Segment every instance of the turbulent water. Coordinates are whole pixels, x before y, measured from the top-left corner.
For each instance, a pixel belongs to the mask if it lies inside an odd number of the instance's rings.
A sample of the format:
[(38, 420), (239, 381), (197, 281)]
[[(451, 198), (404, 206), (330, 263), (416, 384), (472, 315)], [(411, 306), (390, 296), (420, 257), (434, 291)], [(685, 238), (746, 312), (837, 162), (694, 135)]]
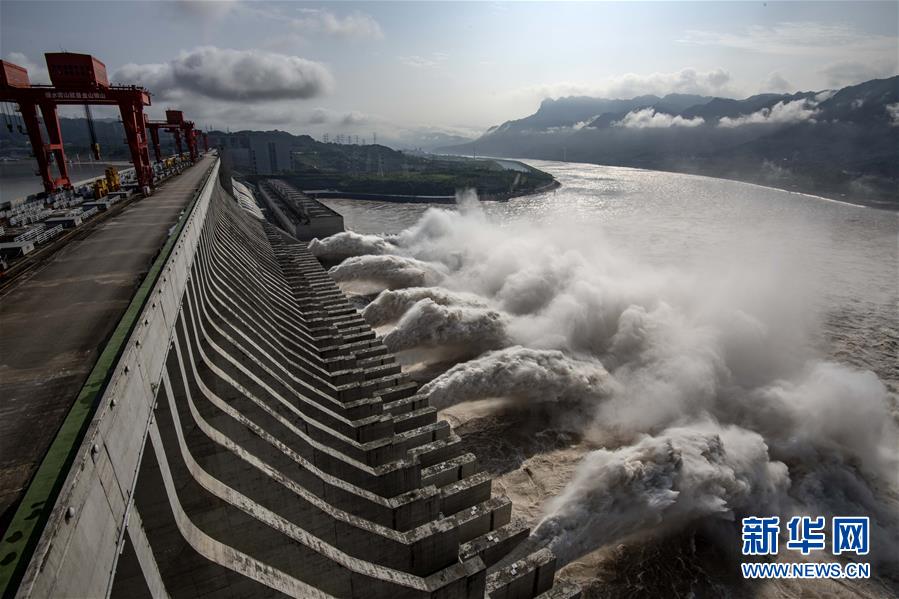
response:
[[(899, 542), (899, 434), (896, 392), (899, 381), (897, 214), (730, 181), (631, 169), (534, 161), (561, 181), (560, 190), (501, 203), (481, 203), (463, 196), (456, 211), (417, 205), (328, 200), (354, 232), (311, 243), (312, 252), (337, 265), (331, 271), (344, 288), (370, 300), (363, 312), (479, 457), (514, 503), (516, 515), (534, 527), (530, 543), (550, 546), (566, 566), (564, 573), (588, 585), (588, 596), (628, 596), (648, 593), (714, 595), (897, 594)], [(870, 515), (875, 579), (862, 583), (823, 582), (744, 584), (734, 574), (739, 548), (739, 518), (745, 515)]]

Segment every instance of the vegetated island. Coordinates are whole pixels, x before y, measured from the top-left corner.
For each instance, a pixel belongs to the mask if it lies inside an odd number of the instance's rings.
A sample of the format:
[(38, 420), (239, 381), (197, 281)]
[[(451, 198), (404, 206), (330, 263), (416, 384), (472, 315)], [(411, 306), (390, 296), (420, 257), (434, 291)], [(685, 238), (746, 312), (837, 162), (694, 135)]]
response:
[[(313, 197), (335, 197), (404, 202), (454, 203), (457, 190), (474, 189), (482, 200), (504, 201), (514, 197), (544, 192), (560, 185), (552, 175), (517, 161), (435, 155), (419, 152), (400, 151), (378, 144), (360, 145), (317, 142), (310, 136), (293, 136), (290, 168), (273, 175), (241, 173), (252, 182), (273, 177), (284, 179)], [(240, 173), (239, 166), (235, 164), (234, 169)]]

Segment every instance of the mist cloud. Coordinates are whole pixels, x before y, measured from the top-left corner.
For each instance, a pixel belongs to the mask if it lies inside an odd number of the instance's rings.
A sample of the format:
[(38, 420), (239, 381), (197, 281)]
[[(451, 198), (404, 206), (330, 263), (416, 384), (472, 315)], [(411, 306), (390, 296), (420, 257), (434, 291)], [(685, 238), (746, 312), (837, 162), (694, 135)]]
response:
[(899, 126), (899, 103), (885, 105), (885, 109), (890, 120), (890, 126)]
[(719, 96), (731, 96), (735, 93), (728, 87), (732, 80), (730, 73), (724, 69), (718, 68), (703, 72), (693, 68), (685, 68), (672, 72), (658, 72), (646, 74), (629, 73), (607, 79), (599, 83), (560, 82), (531, 87), (518, 91), (527, 95), (542, 98), (553, 98), (583, 95), (597, 97), (627, 99), (643, 95), (656, 95), (661, 96), (671, 93), (693, 94)]
[(574, 478), (562, 494), (548, 504), (548, 513), (532, 533), (532, 539), (551, 548), (564, 564), (598, 547), (640, 533), (654, 532), (660, 527), (670, 528), (678, 524), (708, 517), (734, 520), (736, 511), (749, 508), (755, 513), (777, 512), (777, 503), (790, 486), (787, 466), (770, 459), (764, 439), (758, 434), (735, 427), (722, 427), (710, 422), (700, 422), (692, 426), (668, 429), (655, 436), (646, 436), (634, 445), (614, 450), (601, 449), (588, 454), (580, 464)]
[(792, 124), (804, 122), (815, 123), (815, 117), (819, 112), (815, 107), (817, 103), (804, 99), (787, 102), (782, 101), (769, 108), (764, 108), (752, 114), (739, 116), (734, 118), (726, 117), (721, 118), (718, 123), (718, 127), (730, 128), (758, 124)]
[(687, 127), (691, 128), (703, 125), (706, 121), (701, 117), (685, 118), (679, 115), (674, 116), (666, 113), (656, 112), (652, 107), (629, 112), (626, 116), (619, 121), (612, 123), (613, 127), (636, 129), (665, 128), (678, 127)]
[(363, 309), (362, 315), (371, 326), (378, 326), (395, 321), (408, 311), (411, 307), (420, 301), (427, 298), (439, 305), (480, 308), (487, 308), (488, 304), (484, 300), (473, 294), (454, 292), (437, 287), (418, 287), (395, 290), (386, 290), (382, 292)]
[[(896, 506), (899, 435), (886, 386), (873, 373), (822, 360), (811, 351), (810, 304), (803, 296), (808, 270), (779, 259), (775, 269), (745, 259), (757, 249), (741, 247), (723, 267), (730, 275), (691, 266), (662, 270), (630, 260), (595, 229), (518, 220), (494, 223), (469, 196), (459, 198), (460, 211), (429, 209), (415, 225), (390, 239), (390, 255), (352, 257), (340, 283), (387, 278), (386, 269), (440, 272), (439, 282), (381, 295), (371, 305), (372, 322), (398, 321), (384, 343), (428, 361), (429, 352), (463, 358), (422, 388), (438, 408), (480, 399), (503, 398), (512, 409), (529, 410), (552, 403), (553, 417), (578, 431), (596, 449), (586, 455), (564, 492), (544, 507), (545, 517), (532, 534), (531, 542), (550, 546), (564, 563), (597, 548), (636, 536), (653, 536), (711, 520), (728, 522), (747, 512), (786, 516), (798, 513), (871, 515), (880, 554), (894, 556), (899, 529)], [(739, 280), (729, 279), (738, 263)]]
[(507, 343), (506, 325), (507, 319), (497, 311), (479, 307), (442, 305), (429, 298), (425, 298), (412, 305), (399, 321), (394, 329), (384, 337), (384, 343), (391, 351), (395, 352), (417, 348), (430, 349), (440, 347), (449, 347), (457, 353), (461, 349), (464, 354), (474, 356), (484, 351), (501, 347)]
[(351, 257), (365, 255), (381, 255), (396, 249), (388, 240), (376, 235), (365, 235), (350, 231), (346, 231), (323, 239), (313, 239), (309, 244), (308, 248), (312, 255), (318, 258), (333, 262), (344, 260)]
[(363, 255), (349, 258), (340, 264), (330, 269), (329, 273), (338, 282), (364, 281), (378, 285), (383, 289), (395, 289), (409, 287), (418, 287), (437, 284), (444, 277), (439, 266), (412, 258), (392, 255)]
[(702, 72), (692, 68), (686, 68), (675, 72), (667, 73), (653, 73), (648, 75), (626, 74), (607, 83), (610, 97), (628, 98), (648, 94), (663, 95), (669, 93), (688, 93), (706, 95), (717, 95), (731, 80), (730, 73), (720, 68)]
[(778, 72), (772, 72), (763, 84), (761, 90), (763, 93), (770, 92), (788, 92), (793, 90), (794, 86), (788, 81)]
[(518, 346), (514, 346), (485, 354), (474, 360), (456, 365), (445, 373), (422, 387), (421, 392), (429, 395), (431, 404), (441, 409), (463, 402), (490, 397), (513, 399), (529, 407), (544, 403), (562, 403), (593, 404), (610, 392), (611, 381), (608, 373), (598, 361), (579, 360), (568, 357), (558, 350), (539, 350)]
[(217, 100), (236, 101), (306, 99), (322, 95), (330, 91), (334, 84), (333, 77), (324, 65), (298, 57), (255, 50), (235, 50), (204, 46), (182, 53), (176, 58), (166, 63), (146, 64), (126, 64), (115, 72), (113, 78), (117, 81), (139, 84), (162, 96), (177, 96), (186, 92)]

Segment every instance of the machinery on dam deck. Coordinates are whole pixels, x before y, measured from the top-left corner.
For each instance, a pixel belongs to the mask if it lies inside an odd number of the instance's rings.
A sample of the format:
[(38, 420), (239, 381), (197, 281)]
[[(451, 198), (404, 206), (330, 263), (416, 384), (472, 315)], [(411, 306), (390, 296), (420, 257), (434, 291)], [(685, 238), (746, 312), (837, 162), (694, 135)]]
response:
[(502, 560), (528, 536), (528, 530), (512, 518), (510, 500), (492, 495), (492, 480), (437, 413), (303, 243), (245, 209), (219, 186), (216, 167), (163, 254), (164, 259), (92, 411), (46, 523), (23, 563), (13, 594), (19, 597), (298, 597), (562, 599), (580, 595), (577, 586), (555, 580), (556, 558), (545, 548), (506, 564)]

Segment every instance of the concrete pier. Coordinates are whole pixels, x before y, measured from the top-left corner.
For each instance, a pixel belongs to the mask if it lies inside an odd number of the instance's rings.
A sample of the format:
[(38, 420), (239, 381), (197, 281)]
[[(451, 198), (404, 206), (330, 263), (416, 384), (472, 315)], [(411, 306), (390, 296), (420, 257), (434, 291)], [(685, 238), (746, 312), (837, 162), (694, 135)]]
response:
[(512, 519), (509, 499), (492, 495), (490, 480), (413, 383), (301, 241), (245, 212), (218, 184), (215, 168), (173, 247), (105, 391), (16, 591), (20, 597), (249, 597), (482, 598), (506, 599), (578, 597), (577, 587), (555, 580), (555, 558), (546, 548), (504, 567), (502, 559), (525, 539), (528, 531)]

